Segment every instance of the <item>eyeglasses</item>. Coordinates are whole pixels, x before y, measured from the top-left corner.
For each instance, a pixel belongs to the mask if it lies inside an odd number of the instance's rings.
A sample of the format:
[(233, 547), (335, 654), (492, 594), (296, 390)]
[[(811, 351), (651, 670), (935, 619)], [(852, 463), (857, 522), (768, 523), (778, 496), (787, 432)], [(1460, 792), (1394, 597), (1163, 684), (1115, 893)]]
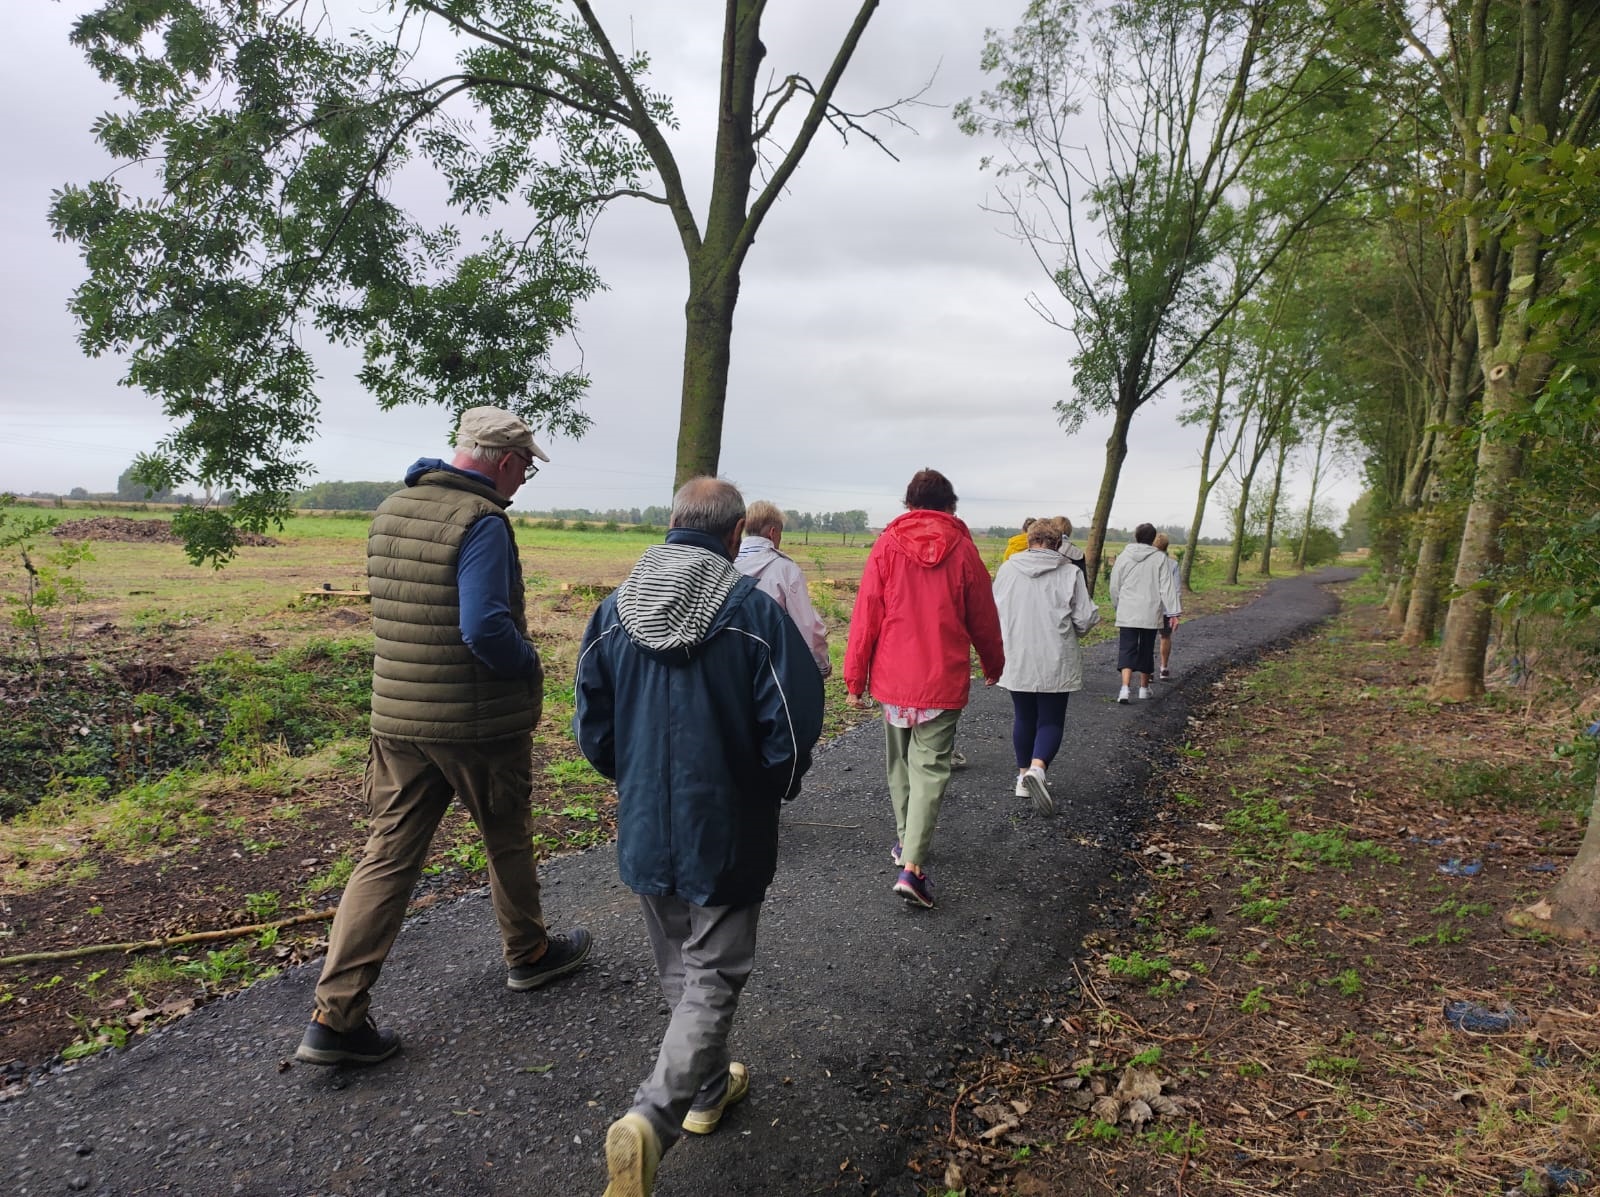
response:
[(531, 454), (524, 455), (519, 451), (517, 455), (523, 459), (523, 482), (533, 479), (540, 470), (540, 462)]

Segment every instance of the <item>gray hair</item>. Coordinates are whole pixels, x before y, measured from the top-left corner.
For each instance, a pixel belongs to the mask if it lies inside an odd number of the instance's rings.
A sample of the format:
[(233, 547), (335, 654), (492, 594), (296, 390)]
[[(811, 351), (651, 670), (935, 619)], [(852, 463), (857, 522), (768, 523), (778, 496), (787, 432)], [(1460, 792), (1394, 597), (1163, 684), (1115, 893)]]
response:
[(458, 452), (469, 458), (474, 462), (489, 468), (487, 472), (491, 472), (501, 464), (507, 456), (515, 451), (508, 447), (490, 447), (474, 444), (462, 444), (458, 445)]
[(668, 528), (700, 531), (725, 540), (745, 516), (745, 502), (740, 492), (730, 481), (702, 475), (686, 481), (674, 495)]

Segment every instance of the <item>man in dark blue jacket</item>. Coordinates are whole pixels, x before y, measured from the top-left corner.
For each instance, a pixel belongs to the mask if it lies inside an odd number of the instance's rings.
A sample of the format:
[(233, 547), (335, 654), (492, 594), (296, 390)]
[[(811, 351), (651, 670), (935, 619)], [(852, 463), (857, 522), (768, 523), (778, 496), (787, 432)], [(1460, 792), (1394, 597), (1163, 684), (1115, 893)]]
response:
[(671, 1015), (653, 1074), (637, 1089), (632, 1110), (612, 1124), (607, 1136), (608, 1197), (643, 1197), (651, 1192), (659, 1159), (683, 1132), (714, 1132), (726, 1108), (746, 1096), (749, 1072), (729, 1057), (727, 1038), (740, 993), (752, 969), (759, 909), (776, 869), (780, 803), (797, 794), (822, 724), (822, 681), (803, 638), (780, 606), (732, 566), (744, 527), (745, 500), (731, 483), (703, 476), (686, 482), (674, 498), (667, 543), (649, 548), (622, 585), (601, 604), (586, 628), (576, 672), (575, 732), (585, 757), (619, 786), (618, 853), (621, 880), (637, 893)]

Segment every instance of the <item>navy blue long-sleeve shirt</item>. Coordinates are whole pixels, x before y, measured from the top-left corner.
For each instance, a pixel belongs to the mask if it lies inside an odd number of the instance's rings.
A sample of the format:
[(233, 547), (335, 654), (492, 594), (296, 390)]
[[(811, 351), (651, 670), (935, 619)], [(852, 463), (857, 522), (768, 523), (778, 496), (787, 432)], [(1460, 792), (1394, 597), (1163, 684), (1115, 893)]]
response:
[[(476, 657), (498, 676), (507, 678), (526, 677), (533, 675), (536, 664), (535, 652), (513, 622), (509, 604), (515, 572), (515, 547), (506, 522), (484, 517), (469, 528), (458, 551), (457, 570), (460, 636)], [(492, 479), (476, 471), (460, 469), (438, 459), (421, 459), (408, 470), (406, 483), (431, 470), (449, 470), (492, 487)]]

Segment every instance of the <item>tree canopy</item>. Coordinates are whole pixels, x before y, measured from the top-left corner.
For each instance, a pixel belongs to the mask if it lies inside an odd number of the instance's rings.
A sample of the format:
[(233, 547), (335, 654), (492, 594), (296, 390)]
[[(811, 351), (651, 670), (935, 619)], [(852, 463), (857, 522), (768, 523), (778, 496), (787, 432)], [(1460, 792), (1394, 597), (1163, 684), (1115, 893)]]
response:
[[(711, 196), (703, 217), (695, 212), (666, 134), (678, 121), (669, 98), (649, 86), (647, 54), (620, 52), (587, 0), (397, 0), (373, 14), (214, 0), (105, 0), (78, 20), (71, 37), (127, 106), (96, 121), (93, 135), (123, 166), (104, 179), (57, 190), (49, 214), (57, 236), (80, 246), (89, 274), (71, 301), (85, 351), (127, 356), (126, 384), (156, 395), (177, 427), (138, 464), (141, 480), (159, 491), (191, 480), (240, 492), (233, 509), (185, 512), (182, 528), (195, 560), (227, 560), (234, 524), (257, 529), (280, 517), (307, 468), (300, 456), (318, 425), (314, 337), (361, 349), (360, 381), (384, 409), (407, 403), (507, 406), (536, 427), (579, 436), (588, 425), (582, 372), (553, 365), (551, 352), (574, 327), (578, 305), (602, 286), (586, 255), (593, 219), (611, 200), (633, 196), (665, 206), (685, 254), (689, 279), (677, 480), (717, 470), (739, 272), (760, 227), (820, 127), (866, 131), (831, 99), (878, 2), (863, 0), (821, 78), (789, 73), (762, 94), (764, 0), (726, 0)], [(437, 176), (459, 221), (426, 219), (403, 203), (402, 173), (419, 169)]]

